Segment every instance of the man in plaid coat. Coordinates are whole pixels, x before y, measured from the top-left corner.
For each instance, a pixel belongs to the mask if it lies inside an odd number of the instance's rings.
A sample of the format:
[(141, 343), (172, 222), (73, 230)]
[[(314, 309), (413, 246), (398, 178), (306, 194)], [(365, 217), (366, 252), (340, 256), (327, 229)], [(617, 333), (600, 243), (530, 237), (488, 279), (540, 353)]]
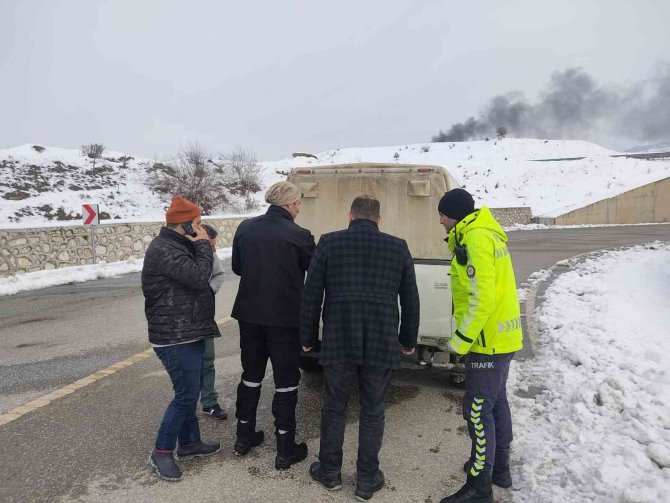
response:
[[(361, 500), (367, 500), (384, 485), (384, 474), (379, 468), (378, 454), (382, 443), (384, 427), (384, 398), (389, 388), (392, 369), (400, 368), (400, 353), (411, 355), (416, 344), (419, 322), (419, 299), (412, 257), (405, 241), (379, 231), (380, 205), (378, 200), (370, 196), (359, 196), (352, 202), (349, 229), (322, 235), (310, 264), (303, 293), (301, 312), (301, 344), (306, 352), (317, 344), (323, 299), (323, 333), (319, 361), (324, 370), (324, 390), (319, 461), (312, 464), (310, 471), (311, 477), (332, 491), (341, 487), (342, 448), (345, 428), (345, 414), (352, 383), (358, 378), (360, 401), (360, 416), (356, 495)], [(397, 308), (400, 299), (401, 315)]]

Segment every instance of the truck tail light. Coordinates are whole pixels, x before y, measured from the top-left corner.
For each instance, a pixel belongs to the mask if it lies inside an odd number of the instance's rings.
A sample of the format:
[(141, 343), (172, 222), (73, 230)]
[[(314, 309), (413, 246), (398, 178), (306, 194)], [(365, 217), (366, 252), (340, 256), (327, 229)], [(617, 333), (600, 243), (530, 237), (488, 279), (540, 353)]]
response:
[(435, 170), (431, 168), (419, 168), (417, 171), (420, 173), (425, 173), (432, 172)]
[(312, 170), (310, 169), (298, 169), (297, 168), (296, 173), (301, 174), (308, 174), (312, 173)]

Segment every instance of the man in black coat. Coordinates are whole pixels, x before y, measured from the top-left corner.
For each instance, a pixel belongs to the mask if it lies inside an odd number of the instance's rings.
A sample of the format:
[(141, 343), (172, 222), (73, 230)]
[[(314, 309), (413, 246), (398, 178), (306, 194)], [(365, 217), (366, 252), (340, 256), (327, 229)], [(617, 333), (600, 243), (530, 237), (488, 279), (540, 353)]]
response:
[(233, 240), (232, 271), (242, 277), (231, 316), (239, 321), (241, 356), (243, 371), (237, 392), (236, 415), (238, 422), (234, 451), (236, 455), (244, 455), (264, 440), (263, 432), (255, 429), (257, 407), (268, 358), (272, 361), (275, 388), (272, 410), (275, 420), (277, 443), (276, 469), (286, 469), (308, 456), (306, 443), (295, 444), (297, 392), (300, 377), (299, 362), (300, 353), (299, 318), (300, 301), (305, 276), (315, 245), (313, 235), (293, 222), (300, 209), (302, 195), (296, 186), (288, 182), (279, 182), (268, 189), (265, 198), (270, 205), (266, 214), (241, 222)]
[(206, 231), (200, 225), (201, 216), (200, 207), (178, 195), (173, 197), (171, 205), (166, 214), (167, 224), (150, 244), (145, 255), (142, 272), (142, 288), (145, 299), (145, 313), (148, 323), (149, 340), (171, 379), (175, 395), (165, 412), (159, 429), (150, 462), (162, 479), (174, 481), (181, 478), (182, 473), (175, 461), (175, 450), (178, 440), (177, 459), (207, 456), (219, 450), (220, 444), (206, 444), (201, 441), (196, 409), (200, 392), (204, 339), (221, 336), (214, 318), (214, 294), (209, 285), (213, 261), (212, 251)]
[[(317, 344), (323, 300), (323, 332), (319, 361), (324, 370), (324, 400), (322, 410), (319, 462), (313, 463), (309, 470), (312, 478), (331, 490), (341, 487), (342, 448), (345, 428), (345, 414), (352, 383), (358, 378), (360, 401), (360, 416), (356, 495), (359, 499), (367, 500), (384, 485), (384, 474), (379, 468), (378, 454), (382, 443), (384, 427), (384, 399), (390, 385), (391, 369), (400, 368), (400, 353), (411, 355), (416, 344), (419, 324), (419, 299), (412, 257), (405, 241), (379, 231), (380, 205), (378, 200), (370, 196), (359, 196), (352, 202), (349, 229), (323, 235), (318, 243), (309, 269), (302, 300), (301, 344), (306, 352)], [(402, 309), (398, 313), (398, 298)]]

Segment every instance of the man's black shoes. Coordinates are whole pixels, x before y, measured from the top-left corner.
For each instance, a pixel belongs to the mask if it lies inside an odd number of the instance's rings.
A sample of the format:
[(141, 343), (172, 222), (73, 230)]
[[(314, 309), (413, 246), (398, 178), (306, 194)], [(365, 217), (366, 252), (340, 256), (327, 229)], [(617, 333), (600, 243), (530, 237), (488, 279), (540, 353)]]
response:
[(203, 407), (203, 413), (212, 417), (218, 420), (224, 420), (228, 418), (228, 413), (217, 404), (212, 407)]
[(329, 476), (323, 473), (321, 469), (321, 463), (317, 461), (317, 462), (312, 463), (309, 470), (311, 478), (317, 482), (330, 491), (334, 491), (338, 490), (342, 488), (342, 484), (341, 475), (333, 476)]
[(182, 475), (181, 470), (175, 461), (173, 451), (163, 452), (154, 450), (150, 456), (149, 461), (159, 477), (160, 478), (167, 481), (177, 481), (181, 479)]
[(189, 445), (179, 445), (175, 455), (178, 461), (199, 457), (206, 457), (212, 455), (220, 450), (220, 443), (217, 442), (212, 444), (203, 443), (202, 441), (197, 441), (199, 442)]
[(491, 477), (488, 473), (481, 472), (475, 477), (468, 475), (465, 485), (455, 493), (441, 500), (440, 503), (494, 503), (493, 497)]
[(237, 436), (233, 451), (236, 456), (245, 456), (250, 450), (252, 448), (262, 444), (264, 438), (264, 434), (262, 430), (258, 431), (255, 431), (255, 423), (250, 422), (244, 423), (238, 421), (237, 428)]
[(295, 431), (288, 431), (282, 434), (278, 432), (276, 433), (277, 439), (277, 453), (275, 461), (275, 468), (278, 470), (285, 470), (290, 468), (294, 464), (303, 461), (307, 456), (308, 451), (306, 443), (303, 442), (299, 444), (295, 444)]
[(356, 499), (359, 501), (368, 501), (373, 497), (374, 493), (381, 489), (385, 484), (385, 478), (384, 473), (380, 470), (378, 470), (374, 483), (370, 485), (366, 484), (365, 485), (357, 483), (355, 493)]
[(492, 475), (492, 483), (502, 488), (508, 488), (512, 486), (512, 480), (509, 461), (510, 461), (510, 453), (509, 449), (496, 449), (496, 453), (495, 458)]
[[(513, 484), (509, 464), (509, 451), (499, 453), (501, 452), (496, 451), (496, 456), (491, 479), (493, 484), (504, 489), (510, 488)], [(466, 461), (463, 467), (464, 472), (468, 473), (472, 465), (470, 461)]]

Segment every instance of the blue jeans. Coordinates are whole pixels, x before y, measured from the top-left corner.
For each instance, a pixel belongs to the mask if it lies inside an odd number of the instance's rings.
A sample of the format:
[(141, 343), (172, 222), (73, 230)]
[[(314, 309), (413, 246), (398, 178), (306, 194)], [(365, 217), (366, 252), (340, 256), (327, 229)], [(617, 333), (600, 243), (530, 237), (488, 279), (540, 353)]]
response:
[(343, 455), (342, 449), (344, 437), (347, 407), (353, 383), (358, 379), (360, 409), (359, 428), (359, 442), (357, 464), (357, 486), (373, 485), (379, 468), (378, 455), (382, 445), (385, 421), (384, 400), (391, 382), (391, 370), (387, 369), (349, 364), (339, 364), (335, 365), (324, 365), (324, 399), (322, 408), (320, 450), (319, 457), (323, 474), (327, 476), (340, 475)]
[(196, 415), (196, 409), (201, 387), (201, 377), (204, 346), (204, 340), (194, 342), (153, 349), (163, 364), (171, 380), (174, 392), (174, 396), (166, 410), (158, 432), (155, 445), (157, 449), (171, 451), (175, 449), (178, 440), (180, 445), (189, 445), (200, 441), (200, 434), (198, 422)]

